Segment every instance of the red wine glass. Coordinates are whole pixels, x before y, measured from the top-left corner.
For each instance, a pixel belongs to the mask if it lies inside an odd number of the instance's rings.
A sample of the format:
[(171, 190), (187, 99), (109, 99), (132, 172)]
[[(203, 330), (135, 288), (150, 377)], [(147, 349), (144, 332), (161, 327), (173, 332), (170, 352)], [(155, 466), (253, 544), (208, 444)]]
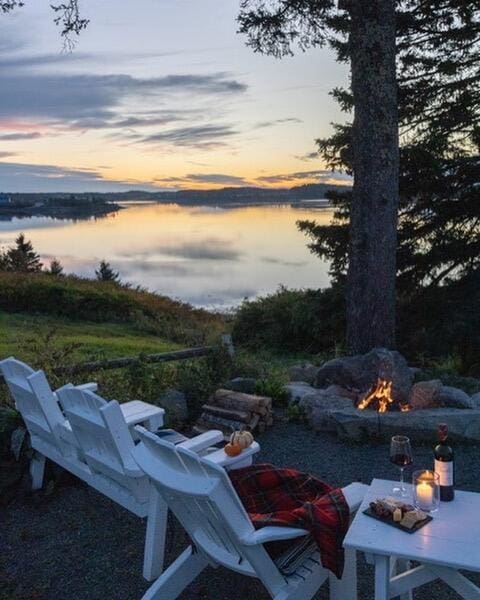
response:
[(390, 461), (400, 468), (400, 478), (399, 485), (393, 488), (393, 493), (402, 496), (402, 497), (407, 495), (404, 483), (404, 469), (413, 463), (413, 457), (409, 437), (398, 435), (391, 438), (390, 453)]

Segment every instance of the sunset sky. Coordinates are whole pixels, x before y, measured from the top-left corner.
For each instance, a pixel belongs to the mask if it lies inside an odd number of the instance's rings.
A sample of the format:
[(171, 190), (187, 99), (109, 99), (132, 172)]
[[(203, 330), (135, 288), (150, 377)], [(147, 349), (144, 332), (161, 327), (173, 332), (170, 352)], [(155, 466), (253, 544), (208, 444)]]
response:
[(73, 53), (65, 53), (47, 0), (37, 0), (7, 16), (0, 14), (0, 191), (110, 191), (134, 189), (208, 188), (235, 185), (289, 186), (311, 182), (346, 182), (344, 177), (329, 172), (315, 154), (314, 139), (331, 133), (331, 122), (345, 119), (328, 93), (335, 86), (347, 83), (347, 67), (335, 63), (332, 51), (316, 49), (281, 60), (254, 54), (235, 31), (239, 0), (82, 0), (81, 5), (84, 16), (92, 20), (87, 30), (82, 34)]

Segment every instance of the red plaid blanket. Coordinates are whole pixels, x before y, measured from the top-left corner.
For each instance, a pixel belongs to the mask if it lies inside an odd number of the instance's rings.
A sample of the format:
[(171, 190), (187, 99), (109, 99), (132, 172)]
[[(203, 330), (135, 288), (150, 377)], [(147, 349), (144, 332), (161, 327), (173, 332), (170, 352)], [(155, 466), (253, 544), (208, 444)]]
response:
[[(349, 508), (341, 490), (336, 489), (312, 476), (293, 469), (277, 468), (270, 464), (258, 464), (229, 472), (230, 479), (256, 529), (266, 526), (286, 526), (303, 528), (309, 530), (319, 549), (322, 565), (340, 578), (343, 572), (344, 556), (342, 544), (349, 525)], [(285, 550), (286, 544), (282, 542), (281, 547), (274, 548), (272, 543), (267, 549), (272, 557)], [(292, 545), (292, 539), (287, 544)]]

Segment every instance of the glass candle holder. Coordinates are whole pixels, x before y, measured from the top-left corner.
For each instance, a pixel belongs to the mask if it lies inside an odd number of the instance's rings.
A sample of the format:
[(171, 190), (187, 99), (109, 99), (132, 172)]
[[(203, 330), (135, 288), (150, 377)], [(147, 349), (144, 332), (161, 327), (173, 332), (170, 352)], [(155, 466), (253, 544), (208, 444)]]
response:
[(440, 504), (440, 495), (439, 476), (434, 471), (426, 470), (418, 470), (413, 473), (413, 502), (415, 507), (426, 512), (432, 512), (438, 509)]

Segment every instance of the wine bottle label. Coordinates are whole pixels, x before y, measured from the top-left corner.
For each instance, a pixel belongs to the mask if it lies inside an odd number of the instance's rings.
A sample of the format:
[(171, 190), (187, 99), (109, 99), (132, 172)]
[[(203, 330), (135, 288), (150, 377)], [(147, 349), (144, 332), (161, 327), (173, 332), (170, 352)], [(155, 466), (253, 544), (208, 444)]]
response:
[(435, 460), (435, 471), (439, 476), (439, 482), (441, 486), (453, 486), (453, 461), (444, 462), (444, 461)]

